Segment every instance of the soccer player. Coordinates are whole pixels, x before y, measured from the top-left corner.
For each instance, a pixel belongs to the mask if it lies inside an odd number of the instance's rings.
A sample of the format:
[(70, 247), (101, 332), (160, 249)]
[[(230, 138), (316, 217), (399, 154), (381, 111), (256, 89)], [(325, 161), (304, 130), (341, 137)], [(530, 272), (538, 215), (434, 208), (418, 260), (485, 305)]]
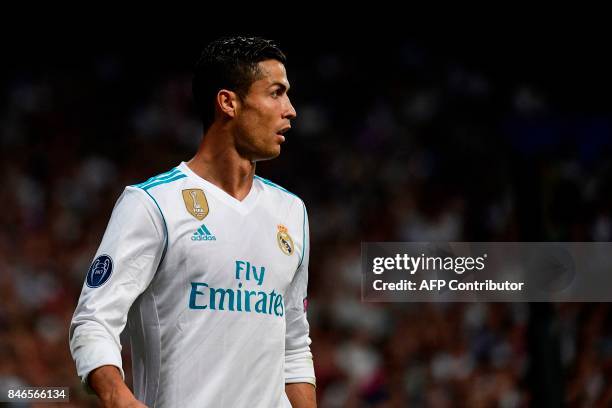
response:
[[(309, 255), (309, 228), (305, 204), (294, 194), (255, 174), (256, 162), (277, 157), (296, 112), (289, 99), (284, 53), (271, 41), (259, 38), (232, 37), (214, 41), (206, 47), (194, 70), (193, 93), (204, 124), (204, 136), (194, 157), (166, 172), (125, 189), (116, 204), (100, 246), (89, 269), (70, 328), (70, 348), (80, 377), (95, 391), (105, 406), (124, 407), (213, 407), (315, 407), (315, 380), (306, 313), (306, 295)], [(126, 324), (131, 342), (134, 379), (134, 395), (124, 383), (119, 337)]]

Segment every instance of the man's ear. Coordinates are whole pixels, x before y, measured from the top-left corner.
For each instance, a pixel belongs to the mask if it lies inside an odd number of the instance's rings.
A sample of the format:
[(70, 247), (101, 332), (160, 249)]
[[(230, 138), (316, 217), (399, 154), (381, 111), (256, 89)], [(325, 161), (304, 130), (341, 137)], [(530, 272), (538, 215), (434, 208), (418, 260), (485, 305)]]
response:
[(224, 89), (222, 89), (217, 93), (217, 97), (216, 99), (217, 105), (221, 112), (227, 115), (232, 118), (234, 118), (236, 114), (238, 107), (239, 101), (238, 96), (235, 92)]

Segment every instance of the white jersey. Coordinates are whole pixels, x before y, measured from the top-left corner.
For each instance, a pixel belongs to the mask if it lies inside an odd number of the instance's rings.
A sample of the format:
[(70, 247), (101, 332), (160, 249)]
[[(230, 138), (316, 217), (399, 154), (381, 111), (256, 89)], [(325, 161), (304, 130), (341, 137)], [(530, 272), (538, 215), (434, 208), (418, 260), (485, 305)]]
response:
[(275, 407), (291, 406), (284, 392), (285, 383), (315, 382), (306, 311), (309, 228), (305, 207), (300, 199), (269, 181), (256, 176), (249, 194), (241, 202), (192, 172), (184, 162), (177, 167), (138, 185), (127, 187), (117, 202), (102, 241), (87, 275), (70, 328), (70, 347), (79, 374), (85, 382), (91, 370), (103, 365), (118, 366), (123, 376), (119, 337), (127, 323), (131, 343), (135, 396), (150, 407)]

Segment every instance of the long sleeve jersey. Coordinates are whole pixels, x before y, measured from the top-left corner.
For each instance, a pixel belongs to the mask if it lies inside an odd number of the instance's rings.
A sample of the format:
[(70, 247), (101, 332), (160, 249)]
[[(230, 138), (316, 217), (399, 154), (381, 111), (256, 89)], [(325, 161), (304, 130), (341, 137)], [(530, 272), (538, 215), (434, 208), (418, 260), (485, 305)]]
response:
[(101, 243), (87, 274), (70, 328), (70, 348), (79, 374), (85, 382), (91, 370), (104, 365), (113, 365), (122, 370), (120, 334), (127, 325), (131, 347), (135, 397), (150, 407), (277, 407), (291, 406), (284, 392), (285, 383), (315, 382), (306, 310), (309, 252), (309, 228), (306, 210), (302, 200), (268, 180), (255, 176), (249, 193), (241, 202), (193, 172), (184, 162), (175, 168), (137, 185), (126, 187), (116, 204)]

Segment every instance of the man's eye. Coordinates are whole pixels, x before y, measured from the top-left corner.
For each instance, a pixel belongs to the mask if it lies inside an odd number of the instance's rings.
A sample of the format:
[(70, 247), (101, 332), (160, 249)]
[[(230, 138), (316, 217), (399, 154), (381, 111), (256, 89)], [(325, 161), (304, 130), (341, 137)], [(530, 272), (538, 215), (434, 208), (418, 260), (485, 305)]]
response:
[(279, 92), (280, 91), (276, 90), (272, 92), (271, 95), (271, 96), (275, 98), (279, 96)]

